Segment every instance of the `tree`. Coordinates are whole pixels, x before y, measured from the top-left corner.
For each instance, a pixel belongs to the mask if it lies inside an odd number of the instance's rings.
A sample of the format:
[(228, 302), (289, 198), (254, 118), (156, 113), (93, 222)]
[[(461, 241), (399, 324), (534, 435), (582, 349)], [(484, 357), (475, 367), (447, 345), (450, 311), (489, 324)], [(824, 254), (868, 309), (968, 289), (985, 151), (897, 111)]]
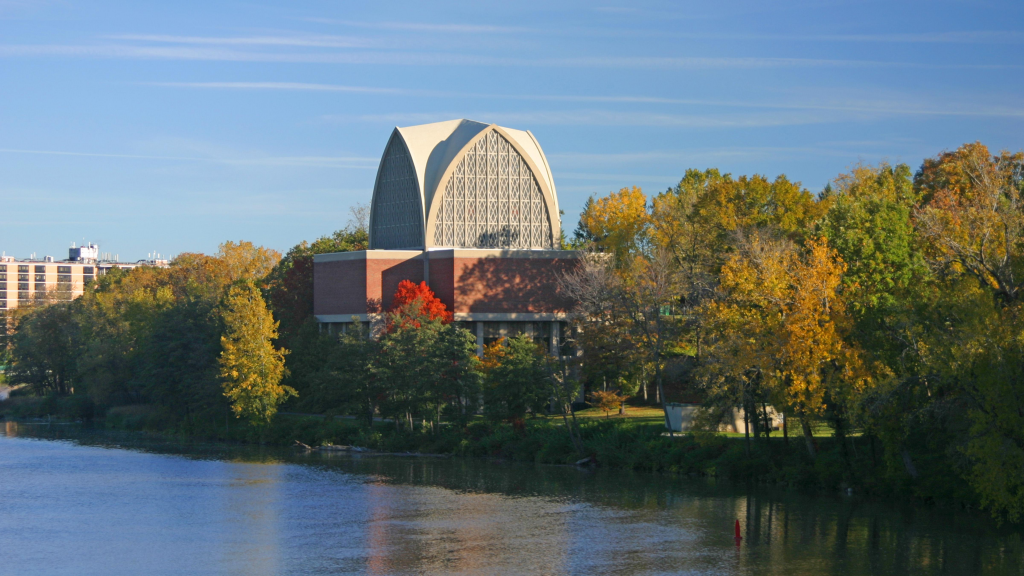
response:
[(235, 242), (228, 241), (219, 245), (219, 250), (216, 256), (224, 267), (229, 281), (248, 280), (261, 281), (269, 274), (281, 258), (281, 254), (277, 251), (260, 246), (255, 246), (252, 242), (244, 241)]
[(1024, 306), (1021, 295), (1024, 254), (1024, 219), (1022, 197), (1024, 190), (1024, 153), (991, 155), (985, 146), (975, 142), (925, 161), (915, 177), (915, 186), (924, 203), (915, 213), (917, 228), (942, 289), (935, 305), (929, 309), (930, 320), (921, 355), (928, 395), (926, 406), (953, 406), (967, 413), (969, 428), (962, 451), (971, 459), (967, 476), (985, 506), (997, 516), (1017, 520), (1024, 514), (1024, 398), (1021, 392), (1021, 364), (1024, 359)]
[(943, 153), (937, 158), (926, 160), (915, 178), (915, 183), (924, 199), (924, 204), (916, 213), (917, 229), (928, 242), (933, 263), (939, 270), (955, 272), (961, 270), (973, 276), (1006, 302), (1017, 302), (1024, 286), (1024, 153), (1011, 154), (1004, 151), (998, 156), (991, 156), (984, 144), (964, 144), (956, 151)]
[(708, 364), (707, 372), (713, 385), (727, 387), (738, 384), (741, 392), (726, 395), (743, 401), (749, 415), (751, 411), (751, 388), (763, 385), (775, 405), (800, 418), (808, 452), (815, 455), (810, 419), (824, 415), (827, 399), (836, 402), (848, 402), (853, 394), (863, 389), (867, 379), (859, 351), (847, 340), (848, 321), (839, 290), (845, 265), (825, 239), (812, 240), (802, 252), (787, 241), (756, 231), (745, 236), (739, 244), (741, 250), (723, 266), (721, 278), (722, 298), (708, 303), (704, 311), (717, 336), (710, 351), (715, 361)]
[(511, 338), (503, 338), (488, 346), (485, 350), (483, 365), (484, 379), (484, 414), (494, 420), (521, 422), (529, 411), (539, 415), (551, 398), (551, 392), (549, 358), (537, 344), (525, 333)]
[(13, 364), (7, 375), (13, 383), (26, 383), (38, 394), (48, 394), (67, 395), (73, 393), (77, 374), (77, 355), (80, 344), (78, 327), (70, 303), (62, 302), (34, 307), (21, 315), (13, 340)]
[(621, 395), (613, 390), (607, 391), (600, 391), (595, 391), (590, 394), (591, 402), (600, 410), (605, 413), (606, 418), (609, 417), (611, 411), (618, 409), (624, 406), (624, 402), (630, 397), (626, 395)]
[(379, 341), (379, 347), (370, 367), (371, 374), (383, 387), (378, 403), (382, 415), (390, 416), (398, 427), (403, 420), (408, 429), (412, 429), (414, 416), (438, 425), (444, 412), (458, 420), (464, 420), (474, 409), (479, 389), (479, 377), (476, 371), (475, 339), (470, 333), (451, 324), (451, 314), (423, 282), (418, 285), (404, 280), (398, 287), (386, 319), (387, 328)]
[[(421, 317), (431, 321), (439, 320), (443, 323), (450, 323), (454, 316), (435, 295), (425, 282), (420, 282), (418, 285), (408, 280), (403, 280), (399, 284), (389, 309), (390, 317), (397, 322), (420, 322)], [(396, 327), (392, 322), (389, 326)]]
[(291, 341), (313, 315), (313, 285), (314, 255), (319, 254), (365, 250), (368, 244), (368, 236), (365, 229), (351, 226), (327, 236), (320, 237), (311, 243), (304, 241), (291, 248), (284, 257), (280, 260), (267, 277), (266, 297), (274, 313), (275, 319), (280, 322), (280, 331), (285, 344), (294, 349), (298, 344)]
[(650, 219), (647, 209), (647, 198), (639, 187), (624, 188), (599, 199), (589, 199), (585, 211), (581, 215), (579, 227), (581, 238), (592, 238), (595, 245), (601, 251), (613, 253), (618, 258), (641, 251), (648, 239), (647, 235)]
[(238, 418), (246, 418), (252, 425), (262, 428), (269, 424), (281, 403), (296, 393), (294, 389), (280, 384), (285, 372), (284, 361), (287, 350), (275, 348), (273, 342), (277, 337), (278, 323), (274, 321), (258, 288), (251, 282), (240, 282), (229, 289), (224, 302), (222, 315), (224, 319), (225, 332), (221, 339), (222, 350), (219, 361), (225, 396), (230, 399), (232, 410)]

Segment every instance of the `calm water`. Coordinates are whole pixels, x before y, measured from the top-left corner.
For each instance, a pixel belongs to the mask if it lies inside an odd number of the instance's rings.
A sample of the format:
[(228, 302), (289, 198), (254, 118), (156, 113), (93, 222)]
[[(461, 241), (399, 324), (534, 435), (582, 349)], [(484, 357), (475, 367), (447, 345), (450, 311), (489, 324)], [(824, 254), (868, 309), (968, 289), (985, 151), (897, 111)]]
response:
[[(977, 516), (919, 506), (869, 503), (848, 497), (812, 497), (652, 475), (582, 471), (566, 467), (515, 465), (473, 460), (305, 454), (212, 446), (183, 446), (57, 427), (0, 422), (0, 574), (694, 574), (866, 575), (871, 574), (1024, 574), (1024, 546), (1019, 531), (995, 528)], [(733, 538), (733, 522), (742, 521), (744, 538), (738, 547)]]

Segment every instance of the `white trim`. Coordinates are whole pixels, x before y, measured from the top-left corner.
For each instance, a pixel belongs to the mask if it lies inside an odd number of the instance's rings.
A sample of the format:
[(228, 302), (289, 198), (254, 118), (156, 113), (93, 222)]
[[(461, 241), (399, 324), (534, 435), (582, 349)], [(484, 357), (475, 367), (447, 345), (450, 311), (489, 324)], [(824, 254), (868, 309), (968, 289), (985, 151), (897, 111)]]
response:
[[(572, 313), (455, 313), (453, 320), (459, 322), (497, 322), (520, 321), (524, 322), (531, 321), (535, 322), (554, 321), (566, 321), (572, 318)], [(321, 323), (351, 323), (354, 317), (357, 322), (371, 322), (381, 315), (378, 314), (333, 314), (329, 315), (315, 315), (316, 320)]]
[(318, 263), (338, 261), (385, 259), (413, 259), (423, 254), (423, 250), (394, 250), (381, 249), (377, 250), (371, 250), (318, 254), (314, 255), (314, 264)]

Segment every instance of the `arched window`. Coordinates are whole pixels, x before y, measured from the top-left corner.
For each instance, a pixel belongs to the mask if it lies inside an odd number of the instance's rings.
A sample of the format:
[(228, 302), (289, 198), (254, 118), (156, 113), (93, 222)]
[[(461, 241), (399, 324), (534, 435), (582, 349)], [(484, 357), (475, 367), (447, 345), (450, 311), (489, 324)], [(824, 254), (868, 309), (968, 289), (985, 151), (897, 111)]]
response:
[(371, 249), (399, 249), (418, 248), (423, 246), (423, 218), (415, 171), (409, 152), (399, 136), (395, 134), (391, 138), (381, 163), (374, 192), (370, 226), (371, 232)]
[(473, 145), (457, 165), (445, 186), (435, 220), (433, 241), (436, 246), (471, 248), (554, 248), (551, 223), (544, 197), (536, 178), (525, 160), (504, 136), (492, 129)]

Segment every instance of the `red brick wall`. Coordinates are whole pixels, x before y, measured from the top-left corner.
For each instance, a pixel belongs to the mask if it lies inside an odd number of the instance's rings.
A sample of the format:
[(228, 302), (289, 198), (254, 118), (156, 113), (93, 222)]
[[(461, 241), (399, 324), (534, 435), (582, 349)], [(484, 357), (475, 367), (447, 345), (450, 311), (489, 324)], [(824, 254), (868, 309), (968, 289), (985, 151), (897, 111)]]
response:
[(483, 258), (454, 258), (455, 292), (454, 313), (549, 313), (570, 311), (572, 304), (560, 291), (558, 285), (560, 275), (578, 261), (568, 258), (514, 258), (487, 257)]
[(374, 297), (381, 298), (383, 307), (385, 311), (390, 306), (399, 283), (404, 280), (409, 280), (417, 284), (424, 280), (424, 269), (422, 257), (403, 260), (395, 259), (372, 259), (367, 262), (367, 273), (371, 282), (376, 289)]
[(314, 314), (320, 315), (337, 314), (365, 314), (367, 298), (367, 271), (364, 259), (314, 263)]
[[(429, 286), (449, 309), (457, 313), (557, 313), (571, 311), (571, 303), (559, 291), (558, 278), (578, 261), (574, 258), (456, 257), (443, 253), (433, 254), (429, 262)], [(405, 255), (392, 258), (368, 258), (363, 254), (353, 259), (315, 263), (314, 275), (314, 313), (318, 315), (339, 315), (364, 314), (388, 308), (399, 283), (404, 279), (419, 283), (424, 279), (423, 255), (415, 256)]]
[(454, 259), (450, 257), (439, 257), (435, 256), (429, 259), (429, 280), (428, 284), (437, 297), (441, 300), (450, 311), (454, 311), (455, 299)]

